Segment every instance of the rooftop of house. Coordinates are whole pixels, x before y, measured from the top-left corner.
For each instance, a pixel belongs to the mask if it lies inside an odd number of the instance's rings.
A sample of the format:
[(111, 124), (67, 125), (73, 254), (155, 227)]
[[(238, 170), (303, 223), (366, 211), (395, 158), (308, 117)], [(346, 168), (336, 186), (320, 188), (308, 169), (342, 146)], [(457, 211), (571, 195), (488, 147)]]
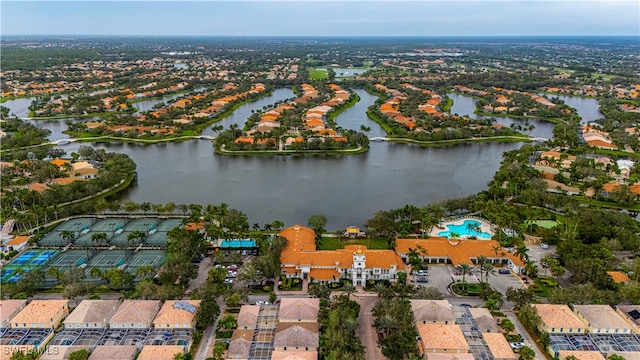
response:
[(137, 347), (133, 345), (107, 346), (104, 345), (100, 346), (96, 346), (92, 352), (88, 360), (109, 360), (116, 359), (127, 360), (133, 358), (137, 351)]
[[(69, 354), (82, 349), (88, 348), (88, 346), (84, 346), (72, 345), (73, 346), (56, 345), (55, 350), (51, 349), (48, 351), (45, 350), (41, 357), (38, 358), (41, 360), (65, 360), (69, 358)], [(114, 356), (110, 359), (116, 359)]]
[(482, 335), (494, 358), (501, 359), (518, 359), (518, 356), (514, 354), (514, 353), (506, 339), (502, 333), (483, 333)]
[(271, 356), (271, 360), (318, 360), (318, 351), (273, 351)]
[(200, 304), (201, 300), (167, 300), (162, 307), (154, 319), (152, 323), (167, 323), (171, 324), (180, 323), (191, 323), (195, 317), (195, 314)]
[(254, 332), (253, 330), (235, 330), (230, 341), (229, 346), (227, 350), (227, 358), (248, 358)]
[(282, 298), (280, 304), (279, 317), (280, 321), (290, 320), (288, 321), (307, 320), (317, 320), (320, 306), (318, 298)]
[(243, 305), (241, 308), (237, 318), (237, 323), (238, 327), (247, 326), (255, 326), (257, 322), (258, 315), (260, 310), (260, 306), (256, 305)]
[(429, 360), (473, 360), (475, 359), (472, 353), (458, 353), (454, 354), (436, 353), (429, 353), (426, 358)]
[(581, 360), (606, 360), (604, 356), (598, 351), (578, 351), (561, 350), (559, 353), (559, 358), (564, 359), (570, 356), (573, 356)]
[(467, 352), (469, 348), (463, 333), (459, 325), (451, 324), (418, 324), (417, 327), (418, 332), (421, 337), (425, 349), (447, 349), (451, 351), (458, 349), (464, 352)]
[(456, 318), (450, 304), (447, 300), (430, 300), (412, 299), (410, 301), (416, 323), (419, 324), (423, 322), (445, 322), (454, 323)]
[(631, 330), (631, 326), (609, 305), (574, 305), (574, 312), (581, 315), (589, 324), (592, 328), (601, 329), (627, 329)]
[(44, 323), (49, 322), (60, 309), (68, 307), (68, 300), (33, 300), (16, 315), (11, 321), (13, 323), (24, 323), (28, 324), (33, 323)]
[(561, 329), (559, 328), (571, 329), (586, 328), (586, 326), (578, 317), (567, 305), (545, 304), (532, 304), (532, 305), (540, 317), (544, 325), (550, 328), (554, 328)]
[(0, 324), (4, 324), (10, 321), (13, 316), (21, 309), (27, 304), (27, 300), (12, 299), (6, 300), (0, 300)]
[(160, 303), (158, 300), (125, 300), (118, 308), (109, 321), (109, 323), (146, 323), (150, 324), (158, 310)]
[(619, 305), (615, 308), (620, 312), (628, 319), (632, 321), (634, 324), (640, 328), (640, 305)]
[(74, 323), (89, 323), (106, 322), (112, 313), (114, 312), (118, 305), (119, 301), (117, 300), (83, 300), (67, 317), (64, 321), (65, 324)]
[(476, 323), (481, 331), (484, 332), (487, 330), (491, 330), (491, 332), (499, 332), (499, 328), (497, 324), (490, 311), (486, 308), (470, 308), (469, 310)]
[(145, 345), (140, 353), (137, 358), (137, 360), (173, 360), (176, 354), (180, 353), (184, 353), (184, 346), (180, 345)]
[(276, 332), (274, 339), (274, 347), (319, 347), (319, 332), (317, 323), (282, 323), (282, 322), (277, 325)]

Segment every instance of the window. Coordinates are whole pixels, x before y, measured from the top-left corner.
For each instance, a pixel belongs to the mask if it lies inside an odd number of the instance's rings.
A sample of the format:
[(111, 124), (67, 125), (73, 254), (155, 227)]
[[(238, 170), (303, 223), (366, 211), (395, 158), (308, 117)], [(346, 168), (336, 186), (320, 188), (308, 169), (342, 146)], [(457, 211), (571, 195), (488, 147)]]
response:
[(554, 333), (555, 332), (555, 328), (551, 328), (551, 332)]
[(85, 328), (89, 328), (89, 323), (85, 323)]

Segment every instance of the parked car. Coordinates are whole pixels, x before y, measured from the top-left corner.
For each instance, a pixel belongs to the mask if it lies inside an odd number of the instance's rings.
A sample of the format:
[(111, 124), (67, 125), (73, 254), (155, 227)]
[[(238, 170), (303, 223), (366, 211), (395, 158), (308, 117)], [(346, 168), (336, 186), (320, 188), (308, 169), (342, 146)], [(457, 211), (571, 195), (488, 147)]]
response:
[(543, 249), (547, 249), (549, 248), (548, 244), (544, 243), (540, 243), (540, 247)]
[(419, 270), (418, 273), (419, 276), (426, 276), (428, 274), (427, 271), (428, 270)]
[(499, 274), (510, 274), (510, 270), (506, 269), (499, 269)]
[(422, 282), (427, 283), (428, 281), (428, 277), (424, 276), (418, 276), (416, 280), (416, 282)]
[(258, 254), (258, 250), (256, 249), (252, 251), (252, 255), (255, 256), (259, 255)]
[(247, 254), (247, 250), (242, 250), (241, 254), (242, 256), (246, 256)]
[(518, 350), (524, 347), (526, 345), (522, 342), (512, 342), (514, 343), (510, 343), (510, 347), (514, 350)]
[(269, 302), (267, 301), (258, 301), (254, 304), (257, 305), (269, 305)]
[(233, 283), (233, 279), (230, 278), (226, 278), (224, 281), (225, 284), (231, 284)]

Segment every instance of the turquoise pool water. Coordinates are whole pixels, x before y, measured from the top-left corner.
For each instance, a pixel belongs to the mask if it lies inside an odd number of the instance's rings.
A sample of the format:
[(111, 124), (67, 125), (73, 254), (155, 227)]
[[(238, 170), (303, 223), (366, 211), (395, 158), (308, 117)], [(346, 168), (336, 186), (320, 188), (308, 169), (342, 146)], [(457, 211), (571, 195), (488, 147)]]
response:
[(442, 231), (438, 233), (438, 236), (447, 237), (451, 237), (450, 233), (454, 232), (458, 234), (462, 237), (467, 236), (474, 236), (478, 238), (485, 239), (491, 239), (491, 234), (484, 232), (475, 232), (468, 227), (474, 224), (479, 226), (482, 224), (475, 220), (466, 220), (460, 225), (450, 225), (452, 224), (447, 225), (448, 231)]
[(221, 241), (220, 246), (220, 247), (239, 248), (252, 248), (257, 247), (256, 242), (255, 240), (251, 239), (233, 239), (231, 240), (225, 240)]

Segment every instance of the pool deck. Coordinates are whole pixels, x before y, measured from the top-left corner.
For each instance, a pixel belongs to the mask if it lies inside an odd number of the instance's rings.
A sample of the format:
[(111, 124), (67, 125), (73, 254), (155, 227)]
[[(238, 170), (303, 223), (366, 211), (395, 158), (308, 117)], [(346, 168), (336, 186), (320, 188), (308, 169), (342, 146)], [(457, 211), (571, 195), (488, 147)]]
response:
[[(438, 225), (432, 227), (429, 234), (432, 237), (441, 237), (437, 234), (443, 231), (448, 231), (447, 225), (461, 225), (467, 220), (473, 220), (479, 222), (480, 226), (481, 232), (489, 233), (492, 237), (495, 234), (489, 222), (483, 219), (476, 217), (462, 217), (460, 218), (444, 220)], [(462, 235), (461, 238), (466, 238), (470, 237), (470, 235)], [(491, 240), (489, 239), (483, 238), (477, 237), (478, 240)]]

